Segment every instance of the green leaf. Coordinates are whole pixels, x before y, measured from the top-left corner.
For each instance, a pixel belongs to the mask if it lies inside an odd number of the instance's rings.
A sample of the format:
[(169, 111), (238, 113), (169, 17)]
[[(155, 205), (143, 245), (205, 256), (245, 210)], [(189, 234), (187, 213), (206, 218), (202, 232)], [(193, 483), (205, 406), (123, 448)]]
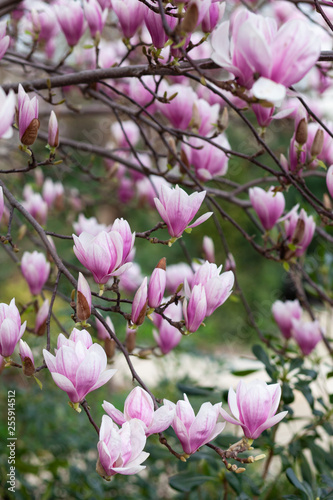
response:
[(211, 387), (196, 387), (188, 386), (184, 384), (178, 382), (177, 386), (178, 390), (182, 393), (186, 393), (187, 395), (198, 396), (207, 396), (213, 394), (211, 393), (215, 391), (215, 388)]
[(293, 402), (295, 398), (292, 390), (290, 386), (285, 382), (283, 382), (282, 389), (282, 400), (287, 404), (289, 404)]
[(288, 468), (286, 471), (286, 475), (291, 484), (298, 490), (303, 492), (303, 493), (307, 494), (305, 487), (303, 485), (296, 476), (294, 472), (291, 468)]
[(272, 377), (274, 371), (267, 354), (263, 347), (259, 345), (254, 345), (252, 349), (253, 354), (265, 365), (267, 373)]
[(216, 481), (216, 478), (209, 476), (193, 476), (192, 473), (185, 473), (187, 474), (180, 473), (182, 474), (177, 474), (169, 478), (169, 485), (174, 489), (181, 492), (188, 493), (192, 490), (203, 484), (208, 480), (212, 480)]
[(254, 373), (258, 371), (258, 369), (249, 369), (245, 370), (233, 370), (231, 373), (232, 375), (240, 377), (246, 376), (250, 374)]

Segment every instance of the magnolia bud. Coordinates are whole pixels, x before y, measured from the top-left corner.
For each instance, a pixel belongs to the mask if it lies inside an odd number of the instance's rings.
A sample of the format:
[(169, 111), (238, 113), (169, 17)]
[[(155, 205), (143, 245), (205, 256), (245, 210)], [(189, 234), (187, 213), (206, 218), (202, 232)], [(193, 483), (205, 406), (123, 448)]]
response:
[(106, 338), (104, 341), (104, 349), (106, 354), (109, 359), (112, 359), (115, 353), (116, 347), (116, 343), (113, 339), (109, 338)]
[(312, 157), (317, 157), (321, 152), (323, 148), (324, 142), (324, 133), (322, 129), (318, 129), (314, 138), (311, 148), (310, 153)]
[(308, 126), (307, 122), (305, 118), (303, 118), (299, 121), (296, 132), (295, 137), (296, 142), (301, 145), (305, 144), (307, 142), (308, 132)]
[(81, 273), (79, 273), (77, 293), (76, 316), (78, 321), (86, 321), (90, 317), (91, 313), (91, 291), (89, 285), (87, 281)]
[(181, 25), (181, 30), (186, 32), (187, 33), (192, 33), (195, 29), (196, 28), (199, 16), (199, 12), (198, 8), (196, 4), (191, 4), (186, 11), (186, 13), (183, 21)]
[(131, 353), (132, 353), (135, 348), (136, 344), (136, 335), (137, 331), (129, 328), (127, 328), (126, 335), (125, 344), (128, 352)]

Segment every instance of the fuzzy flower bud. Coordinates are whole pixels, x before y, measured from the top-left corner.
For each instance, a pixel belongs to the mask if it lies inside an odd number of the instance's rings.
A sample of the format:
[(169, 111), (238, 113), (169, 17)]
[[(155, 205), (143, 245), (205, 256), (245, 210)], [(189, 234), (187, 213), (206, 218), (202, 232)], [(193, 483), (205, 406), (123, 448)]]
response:
[(28, 376), (32, 376), (34, 374), (35, 370), (34, 362), (34, 358), (31, 350), (27, 343), (21, 339), (20, 338), (19, 347), (19, 353), (22, 361), (23, 367), (23, 371), (24, 375)]
[(90, 317), (91, 313), (91, 305), (92, 301), (91, 292), (89, 285), (87, 281), (81, 272), (79, 274), (77, 290), (76, 318), (80, 322), (84, 322)]
[(137, 326), (141, 325), (144, 321), (146, 315), (148, 300), (147, 277), (145, 277), (141, 285), (137, 291), (135, 295), (133, 300), (132, 307), (131, 320), (133, 324)]

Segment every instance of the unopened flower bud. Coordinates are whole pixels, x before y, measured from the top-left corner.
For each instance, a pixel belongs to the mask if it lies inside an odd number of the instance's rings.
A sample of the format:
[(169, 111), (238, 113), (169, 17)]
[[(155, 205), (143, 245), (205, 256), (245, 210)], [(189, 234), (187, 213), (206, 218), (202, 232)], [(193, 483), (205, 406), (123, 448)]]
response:
[(134, 297), (132, 305), (132, 310), (131, 319), (133, 324), (137, 326), (141, 325), (144, 321), (146, 315), (148, 300), (148, 296), (147, 277), (145, 277), (141, 285), (137, 291)]
[(129, 328), (127, 328), (126, 332), (126, 336), (125, 343), (127, 350), (130, 353), (132, 353), (135, 348), (136, 344), (136, 335), (137, 331)]
[(317, 157), (322, 151), (324, 143), (324, 133), (322, 129), (318, 129), (315, 135), (310, 151), (311, 157)]
[(20, 345), (19, 349), (19, 353), (22, 361), (23, 367), (23, 371), (24, 375), (28, 376), (32, 376), (33, 375), (35, 371), (34, 362), (34, 358), (30, 348), (26, 342), (21, 339), (19, 345)]
[(44, 334), (46, 330), (46, 324), (49, 311), (49, 301), (46, 299), (43, 303), (41, 307), (39, 309), (36, 317), (35, 326), (35, 333), (39, 336), (45, 335)]
[(59, 130), (58, 123), (56, 115), (52, 109), (50, 116), (48, 126), (48, 143), (51, 148), (54, 148), (58, 147), (59, 143)]
[(306, 118), (302, 118), (299, 122), (297, 128), (295, 136), (296, 142), (301, 145), (305, 144), (307, 142), (308, 132), (308, 126)]
[(109, 359), (112, 359), (115, 353), (116, 347), (116, 343), (113, 339), (109, 338), (106, 338), (104, 341), (104, 349), (106, 354)]
[(149, 282), (148, 291), (148, 303), (149, 307), (154, 308), (159, 307), (163, 299), (165, 289), (166, 285), (166, 259), (162, 258), (157, 265), (152, 274)]
[(193, 129), (199, 129), (201, 124), (201, 117), (199, 111), (198, 106), (195, 101), (193, 104), (192, 113), (191, 125)]
[(77, 293), (76, 316), (78, 321), (84, 322), (90, 317), (91, 313), (91, 291), (89, 285), (87, 281), (81, 273), (79, 273)]

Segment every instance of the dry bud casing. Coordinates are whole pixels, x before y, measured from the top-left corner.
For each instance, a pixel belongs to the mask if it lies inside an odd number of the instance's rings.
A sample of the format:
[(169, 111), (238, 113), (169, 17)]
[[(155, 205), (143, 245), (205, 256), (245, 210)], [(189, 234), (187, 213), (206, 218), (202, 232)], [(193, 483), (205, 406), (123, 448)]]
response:
[(308, 127), (307, 122), (305, 118), (302, 118), (298, 124), (296, 132), (295, 137), (296, 142), (301, 145), (305, 144), (307, 142), (308, 134)]
[(26, 146), (30, 146), (33, 145), (37, 137), (40, 124), (39, 120), (36, 118), (34, 118), (29, 125), (23, 135), (21, 139), (22, 144)]
[(318, 129), (315, 135), (311, 148), (310, 153), (312, 157), (317, 157), (321, 152), (323, 148), (324, 142), (324, 133), (322, 129)]
[(187, 33), (192, 33), (195, 29), (196, 28), (199, 16), (199, 11), (197, 5), (193, 3), (189, 6), (187, 10), (183, 21), (181, 25), (181, 30)]

